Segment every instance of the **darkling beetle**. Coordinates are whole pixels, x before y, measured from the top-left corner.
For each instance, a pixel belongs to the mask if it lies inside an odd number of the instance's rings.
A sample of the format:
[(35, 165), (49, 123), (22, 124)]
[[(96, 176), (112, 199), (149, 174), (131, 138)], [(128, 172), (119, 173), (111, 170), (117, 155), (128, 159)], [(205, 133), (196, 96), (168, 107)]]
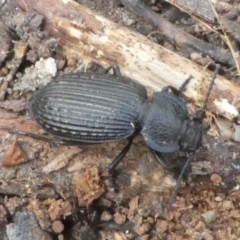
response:
[[(179, 89), (169, 86), (162, 89), (162, 91), (154, 93), (152, 98), (147, 98), (146, 88), (136, 82), (123, 77), (119, 69), (116, 65), (115, 67), (109, 67), (104, 74), (94, 73), (76, 73), (59, 76), (36, 93), (30, 98), (27, 108), (33, 118), (42, 129), (58, 138), (52, 140), (29, 133), (20, 133), (43, 140), (66, 144), (91, 144), (128, 139), (128, 143), (120, 153), (113, 161), (108, 170), (112, 172), (128, 152), (134, 138), (140, 133), (143, 137), (145, 142), (149, 147), (162, 165), (168, 169), (168, 162), (163, 155), (166, 154), (181, 151), (185, 152), (190, 156), (199, 148), (202, 138), (202, 122), (211, 88), (219, 68), (219, 66), (217, 66), (199, 117), (193, 120), (190, 116), (185, 102), (179, 95), (184, 89), (189, 80), (188, 78)], [(183, 174), (191, 158), (189, 156), (181, 172), (176, 188), (178, 188)], [(107, 74), (113, 68), (114, 75)]]

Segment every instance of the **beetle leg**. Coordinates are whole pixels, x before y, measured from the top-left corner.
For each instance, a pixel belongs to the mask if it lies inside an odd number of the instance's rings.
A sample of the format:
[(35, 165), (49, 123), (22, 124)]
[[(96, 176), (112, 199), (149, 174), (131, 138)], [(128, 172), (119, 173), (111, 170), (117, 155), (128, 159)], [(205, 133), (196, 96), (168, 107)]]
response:
[[(164, 212), (165, 212), (166, 215), (170, 209), (172, 205), (175, 200), (179, 188), (184, 175), (189, 164), (192, 159), (192, 154), (189, 155), (183, 166), (177, 179), (177, 181), (176, 185), (173, 190), (171, 196), (169, 200), (166, 208)], [(171, 153), (167, 154), (158, 152), (150, 148), (155, 157), (160, 164), (161, 164), (163, 168), (171, 171), (172, 169), (176, 167), (177, 166), (168, 162), (170, 161), (166, 158), (168, 154), (170, 157), (171, 155)]]
[(26, 132), (18, 130), (17, 130), (10, 128), (5, 127), (1, 127), (0, 129), (3, 130), (4, 130), (12, 134), (16, 134), (25, 136), (39, 140), (45, 141), (48, 142), (57, 141), (54, 139), (50, 139), (46, 137), (36, 134), (30, 133), (31, 132)]
[(192, 77), (191, 74), (182, 84), (179, 88), (179, 89), (176, 88), (172, 86), (167, 86), (162, 89), (162, 91), (167, 91), (171, 90), (174, 94), (178, 96), (184, 91), (185, 91), (185, 89), (187, 85), (190, 81)]
[(160, 163), (163, 168), (168, 170), (171, 171), (174, 167), (175, 169), (176, 165), (170, 163), (170, 162), (167, 158), (166, 159), (167, 155), (172, 156), (171, 152), (170, 154), (164, 154), (160, 152), (158, 152), (154, 150), (151, 147), (150, 149), (151, 151), (155, 157), (155, 158), (158, 162), (159, 163)]
[(40, 135), (28, 132), (26, 132), (9, 128), (5, 127), (0, 127), (0, 130), (4, 130), (7, 131), (12, 134), (16, 134), (26, 136), (35, 139), (40, 140), (42, 141), (50, 143), (48, 144), (53, 144), (54, 146), (65, 145), (80, 145), (87, 144), (85, 145), (95, 144), (93, 143), (87, 143), (76, 141), (70, 141), (64, 140), (45, 137)]
[(122, 77), (119, 66), (115, 65), (117, 66), (109, 66), (109, 67), (105, 69), (104, 73), (107, 74), (108, 74), (111, 69), (113, 70), (113, 75), (115, 76)]
[(128, 143), (119, 154), (113, 161), (110, 165), (109, 168), (109, 173), (113, 173), (113, 172), (124, 157), (125, 157), (129, 150), (132, 144), (133, 140), (133, 138), (130, 138)]
[(171, 209), (172, 205), (176, 198), (178, 191), (179, 187), (180, 187), (183, 176), (189, 164), (192, 159), (192, 154), (190, 154), (187, 159), (183, 167), (177, 180), (177, 182), (175, 187), (168, 202), (168, 204), (165, 210), (165, 213), (169, 213), (167, 212)]

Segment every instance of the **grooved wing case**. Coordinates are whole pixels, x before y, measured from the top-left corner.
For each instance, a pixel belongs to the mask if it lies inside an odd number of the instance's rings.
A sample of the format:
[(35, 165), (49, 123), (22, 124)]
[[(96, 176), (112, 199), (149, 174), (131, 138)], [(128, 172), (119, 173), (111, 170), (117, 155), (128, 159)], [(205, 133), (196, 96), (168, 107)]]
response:
[(74, 74), (69, 74), (58, 77), (35, 94), (29, 99), (28, 109), (31, 115), (42, 129), (54, 135), (66, 140), (92, 143), (113, 141), (123, 139), (133, 135), (139, 126), (139, 117), (142, 105), (146, 98), (146, 90), (143, 86), (131, 81), (126, 80), (125, 78), (104, 74), (76, 73)]

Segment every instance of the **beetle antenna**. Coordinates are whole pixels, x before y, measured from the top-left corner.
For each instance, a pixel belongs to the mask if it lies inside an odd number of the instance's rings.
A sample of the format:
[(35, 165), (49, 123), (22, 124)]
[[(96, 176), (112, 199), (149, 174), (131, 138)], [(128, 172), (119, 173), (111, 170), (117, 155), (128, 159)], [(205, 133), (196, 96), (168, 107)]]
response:
[(220, 65), (218, 64), (217, 63), (215, 69), (214, 74), (208, 88), (207, 92), (203, 105), (202, 109), (199, 110), (198, 115), (199, 120), (202, 122), (204, 117), (205, 117), (205, 115), (206, 109), (210, 94), (214, 84), (216, 77), (219, 72), (220, 68)]
[(179, 88), (178, 90), (179, 92), (180, 93), (184, 91), (185, 91), (185, 89), (188, 84), (193, 77), (191, 74), (183, 83)]

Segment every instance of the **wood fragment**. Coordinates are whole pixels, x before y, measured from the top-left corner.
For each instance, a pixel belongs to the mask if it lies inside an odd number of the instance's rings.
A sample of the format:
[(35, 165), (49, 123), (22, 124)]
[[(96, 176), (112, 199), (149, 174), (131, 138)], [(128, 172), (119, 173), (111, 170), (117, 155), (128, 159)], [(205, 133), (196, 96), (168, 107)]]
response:
[[(75, 146), (72, 146), (67, 149), (64, 147), (59, 147), (58, 150), (58, 155), (54, 157), (50, 163), (43, 168), (43, 172), (46, 173), (50, 173), (50, 172), (58, 170), (62, 168), (67, 165), (68, 162), (75, 156), (81, 152), (81, 149)], [(48, 157), (51, 158), (51, 156)]]
[[(38, 133), (40, 129), (39, 128), (33, 120), (28, 116), (19, 116), (18, 114), (10, 112), (5, 111), (1, 109), (0, 110), (0, 137), (4, 135), (6, 135), (6, 131), (1, 129), (1, 127), (4, 127), (16, 129), (27, 132), (31, 132)], [(18, 103), (17, 105), (19, 105)], [(21, 103), (20, 104), (21, 106)]]
[(0, 23), (0, 40), (1, 44), (0, 61), (0, 66), (2, 63), (11, 52), (10, 49), (11, 49), (12, 43), (9, 32), (5, 25), (2, 23)]
[[(194, 52), (199, 52), (211, 58), (215, 61), (235, 67), (236, 64), (231, 52), (214, 44), (208, 43), (201, 40), (185, 32), (166, 20), (163, 17), (156, 13), (150, 8), (144, 5), (143, 0), (134, 0), (136, 1), (128, 0), (121, 0), (122, 3), (131, 11), (135, 14), (151, 21), (154, 25), (158, 27), (159, 31), (165, 36), (166, 36), (168, 40), (172, 42), (184, 52), (184, 53), (189, 55)], [(238, 57), (238, 63), (240, 60)]]
[(73, 191), (78, 200), (79, 207), (80, 206), (89, 206), (93, 201), (101, 196), (104, 192), (104, 186), (101, 181), (100, 178), (98, 170), (95, 166), (91, 168), (87, 168), (84, 172), (79, 172), (75, 174), (72, 180), (72, 185)]
[(240, 26), (239, 21), (236, 20), (237, 16), (238, 16), (238, 12), (236, 9), (237, 7), (234, 2), (230, 3), (226, 1), (214, 1), (206, 0), (208, 1), (188, 0), (167, 0), (165, 1), (169, 3), (180, 9), (182, 11), (184, 11), (189, 14), (196, 16), (202, 21), (207, 23), (214, 24), (216, 20), (216, 16), (213, 10), (213, 7), (217, 13), (218, 11), (218, 15), (220, 23), (225, 31), (229, 33), (238, 41), (240, 41)]
[(24, 163), (27, 161), (27, 157), (21, 146), (19, 142), (17, 140), (18, 138), (15, 134), (13, 141), (11, 141), (11, 143), (9, 147), (5, 152), (4, 154), (2, 163), (4, 167), (13, 167), (19, 164)]

